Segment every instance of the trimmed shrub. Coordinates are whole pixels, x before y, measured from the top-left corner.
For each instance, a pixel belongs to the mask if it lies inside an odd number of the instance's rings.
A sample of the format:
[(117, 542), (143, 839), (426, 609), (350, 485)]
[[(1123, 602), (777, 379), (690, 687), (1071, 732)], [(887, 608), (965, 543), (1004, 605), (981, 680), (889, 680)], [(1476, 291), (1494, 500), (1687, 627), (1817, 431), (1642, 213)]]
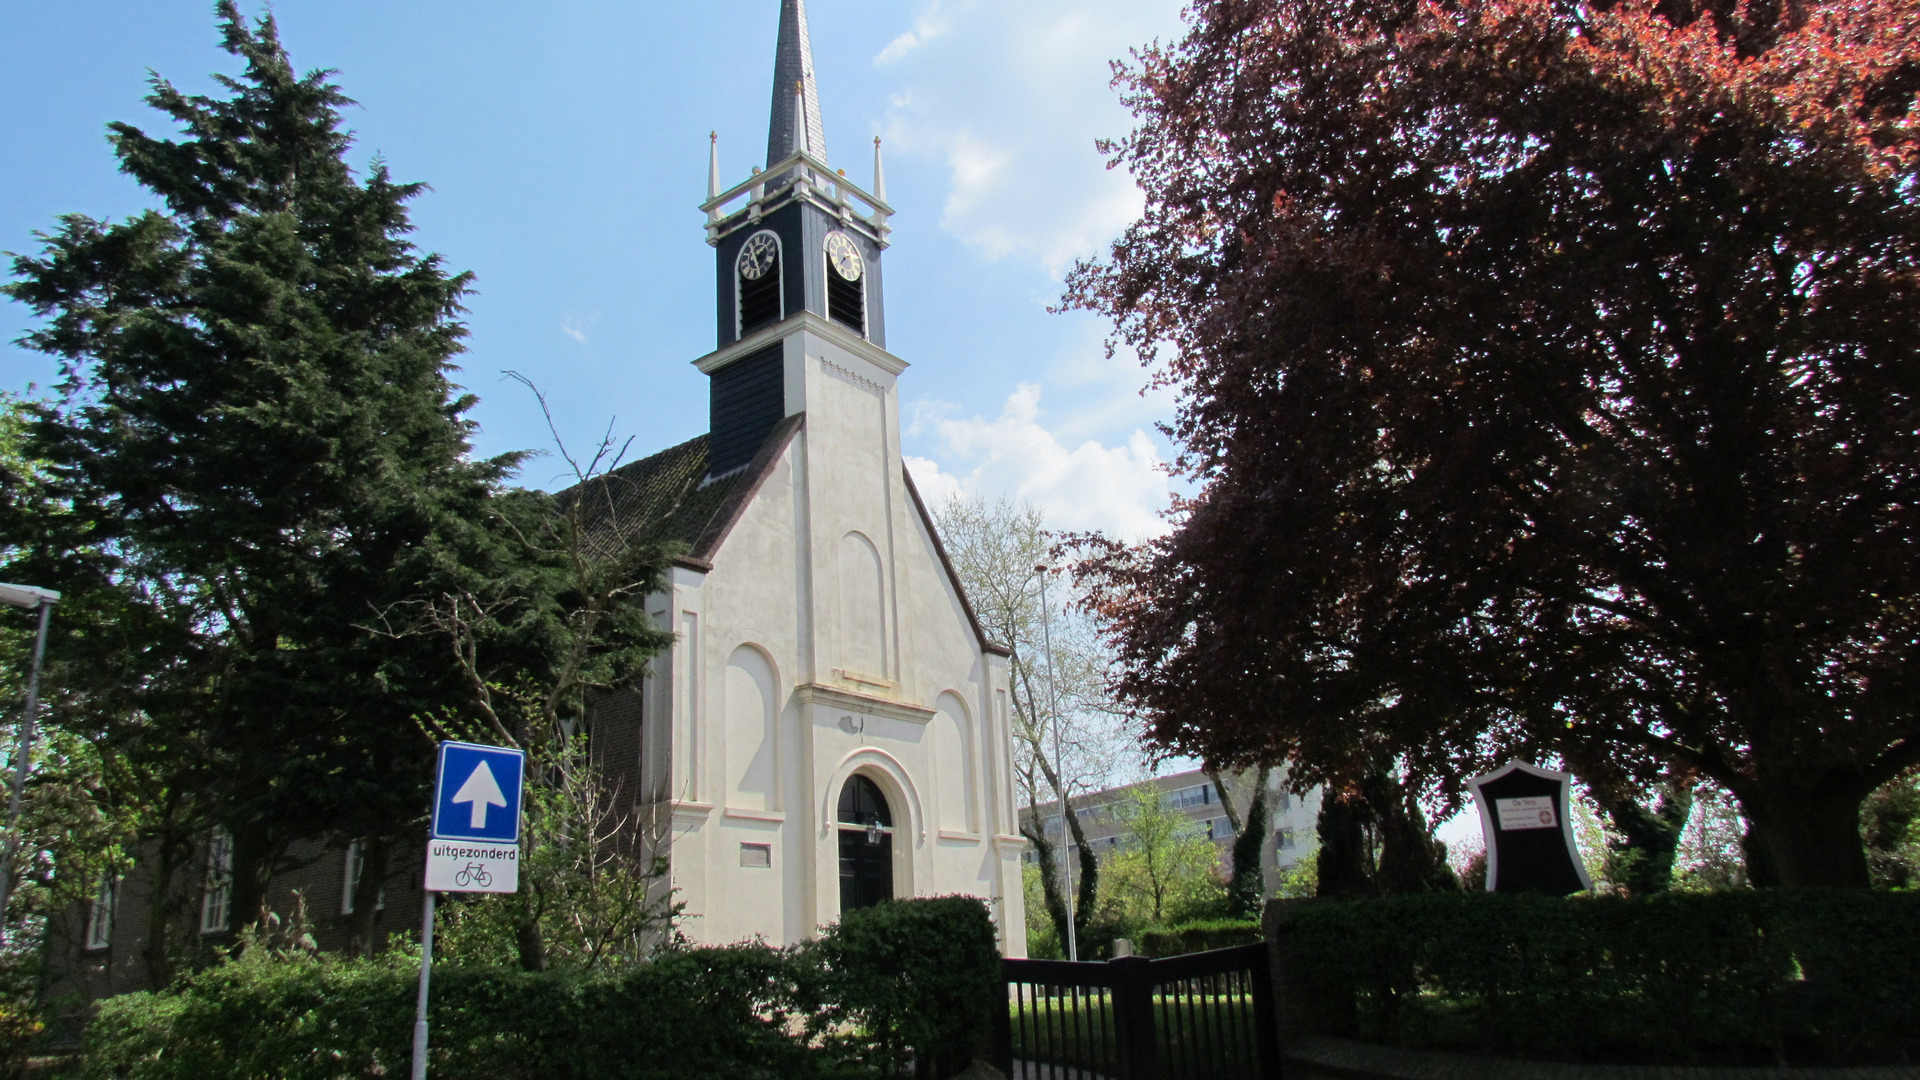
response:
[[(915, 1059), (922, 1076), (946, 1076), (966, 1065), (988, 1033), (989, 1011), (1001, 984), (994, 930), (983, 902), (960, 897), (895, 902), (851, 913), (820, 940), (785, 951), (755, 944), (673, 951), (615, 974), (435, 966), (429, 1019), (432, 1074), (469, 1080), (678, 1080), (688, 1077), (751, 1080), (866, 1075)], [(126, 994), (104, 1002), (85, 1035), (87, 1080), (341, 1080), (405, 1075), (410, 1058), (418, 958), (399, 953), (363, 961), (261, 949), (188, 977), (168, 992)]]
[(1796, 890), (1559, 899), (1533, 895), (1443, 894), (1299, 906), (1286, 940), (1290, 988), (1314, 1031), (1391, 1043), (1582, 1059), (1738, 1062), (1841, 1062), (1895, 1060), (1920, 1050), (1920, 895), (1848, 891)]
[(1175, 927), (1149, 929), (1141, 932), (1135, 947), (1140, 955), (1155, 958), (1172, 956), (1256, 943), (1264, 939), (1260, 922), (1253, 920), (1215, 919), (1191, 922)]
[[(800, 996), (789, 956), (763, 946), (675, 952), (615, 976), (435, 966), (430, 1017), (430, 1051), (434, 1075), (468, 1078), (636, 1078), (814, 1076), (822, 1063), (807, 1040), (804, 1019), (817, 1010)], [(311, 955), (276, 959), (244, 959), (191, 976), (173, 992), (125, 994), (107, 1001), (87, 1033), (86, 1062), (89, 1080), (123, 1077), (156, 1080), (272, 1077), (297, 1080), (404, 1076), (410, 1053), (417, 968), (404, 960), (344, 961)]]
[(975, 897), (955, 896), (890, 902), (846, 913), (838, 927), (809, 948), (821, 965), (831, 1019), (851, 1029), (843, 1038), (854, 1058), (883, 1071), (894, 1071), (912, 1054), (918, 1077), (948, 1077), (962, 1070), (974, 1056), (984, 1057), (994, 1007), (1004, 1008), (1005, 996), (995, 930), (985, 904)]

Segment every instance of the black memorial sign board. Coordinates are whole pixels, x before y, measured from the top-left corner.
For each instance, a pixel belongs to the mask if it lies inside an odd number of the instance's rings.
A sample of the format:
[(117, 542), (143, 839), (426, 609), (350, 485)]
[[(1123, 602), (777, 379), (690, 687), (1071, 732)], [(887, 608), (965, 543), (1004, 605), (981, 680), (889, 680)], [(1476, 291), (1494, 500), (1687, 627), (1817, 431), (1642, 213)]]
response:
[(1504, 892), (1539, 892), (1558, 896), (1591, 888), (1575, 844), (1567, 808), (1572, 777), (1516, 760), (1496, 771), (1469, 781), (1481, 813), (1488, 860), (1487, 891)]

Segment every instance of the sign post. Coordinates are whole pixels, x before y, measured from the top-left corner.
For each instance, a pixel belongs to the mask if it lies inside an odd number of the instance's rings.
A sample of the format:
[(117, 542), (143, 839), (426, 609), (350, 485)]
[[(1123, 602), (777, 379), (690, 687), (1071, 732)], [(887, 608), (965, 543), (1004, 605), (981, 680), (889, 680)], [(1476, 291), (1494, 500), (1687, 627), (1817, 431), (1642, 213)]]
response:
[(1592, 887), (1574, 838), (1570, 812), (1571, 774), (1546, 770), (1516, 759), (1499, 769), (1468, 781), (1480, 811), (1487, 854), (1487, 892), (1539, 892), (1562, 896)]
[(412, 1080), (427, 1080), (428, 1010), (436, 898), (438, 892), (515, 893), (517, 885), (524, 751), (447, 740), (439, 745), (431, 828), (426, 863), (422, 925), (422, 956), (412, 1048)]

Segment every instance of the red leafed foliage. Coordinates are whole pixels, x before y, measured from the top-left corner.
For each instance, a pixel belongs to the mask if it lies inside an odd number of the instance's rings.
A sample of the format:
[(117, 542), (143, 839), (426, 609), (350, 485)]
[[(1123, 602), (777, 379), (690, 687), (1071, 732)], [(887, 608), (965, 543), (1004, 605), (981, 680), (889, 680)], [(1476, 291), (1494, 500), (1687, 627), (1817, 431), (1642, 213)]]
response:
[(1156, 359), (1155, 378), (1179, 390), (1178, 465), (1198, 488), (1167, 538), (1134, 549), (1086, 537), (1084, 574), (1120, 654), (1117, 685), (1167, 748), (1216, 760), (1291, 759), (1299, 779), (1343, 781), (1392, 761), (1456, 799), (1462, 778), (1513, 753), (1559, 757), (1600, 788), (1628, 790), (1670, 771), (1713, 777), (1740, 798), (1764, 857), (1787, 883), (1865, 884), (1856, 813), (1866, 793), (1920, 756), (1920, 314), (1920, 2), (1570, 4), (1539, 0), (1202, 0), (1182, 41), (1141, 51), (1116, 76), (1140, 126), (1108, 149), (1146, 190), (1146, 211), (1103, 259), (1075, 269), (1068, 300), (1112, 317), (1117, 341)]

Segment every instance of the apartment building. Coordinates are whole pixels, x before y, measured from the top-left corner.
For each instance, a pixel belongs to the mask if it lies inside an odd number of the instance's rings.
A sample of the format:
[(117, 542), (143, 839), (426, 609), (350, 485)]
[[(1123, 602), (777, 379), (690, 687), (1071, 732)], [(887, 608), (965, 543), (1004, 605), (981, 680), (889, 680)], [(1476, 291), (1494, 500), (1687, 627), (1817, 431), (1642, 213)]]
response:
[[(1143, 787), (1156, 790), (1164, 805), (1181, 813), (1217, 845), (1222, 875), (1231, 873), (1234, 830), (1221, 793), (1203, 770), (1194, 769), (1073, 797), (1071, 803), (1096, 857), (1103, 858), (1126, 848), (1129, 834), (1123, 815), (1135, 792)], [(1262, 858), (1268, 892), (1276, 888), (1280, 873), (1313, 854), (1317, 846), (1315, 827), (1322, 792), (1318, 786), (1299, 796), (1286, 790), (1284, 773), (1277, 769), (1268, 776), (1269, 835), (1263, 845)], [(1241, 774), (1223, 777), (1235, 811), (1244, 819), (1255, 774), (1250, 770)], [(1064, 827), (1057, 800), (1039, 804), (1037, 810), (1049, 838), (1057, 838)], [(1031, 821), (1034, 810), (1021, 810), (1022, 822)], [(1028, 849), (1022, 861), (1032, 863), (1036, 854)]]

